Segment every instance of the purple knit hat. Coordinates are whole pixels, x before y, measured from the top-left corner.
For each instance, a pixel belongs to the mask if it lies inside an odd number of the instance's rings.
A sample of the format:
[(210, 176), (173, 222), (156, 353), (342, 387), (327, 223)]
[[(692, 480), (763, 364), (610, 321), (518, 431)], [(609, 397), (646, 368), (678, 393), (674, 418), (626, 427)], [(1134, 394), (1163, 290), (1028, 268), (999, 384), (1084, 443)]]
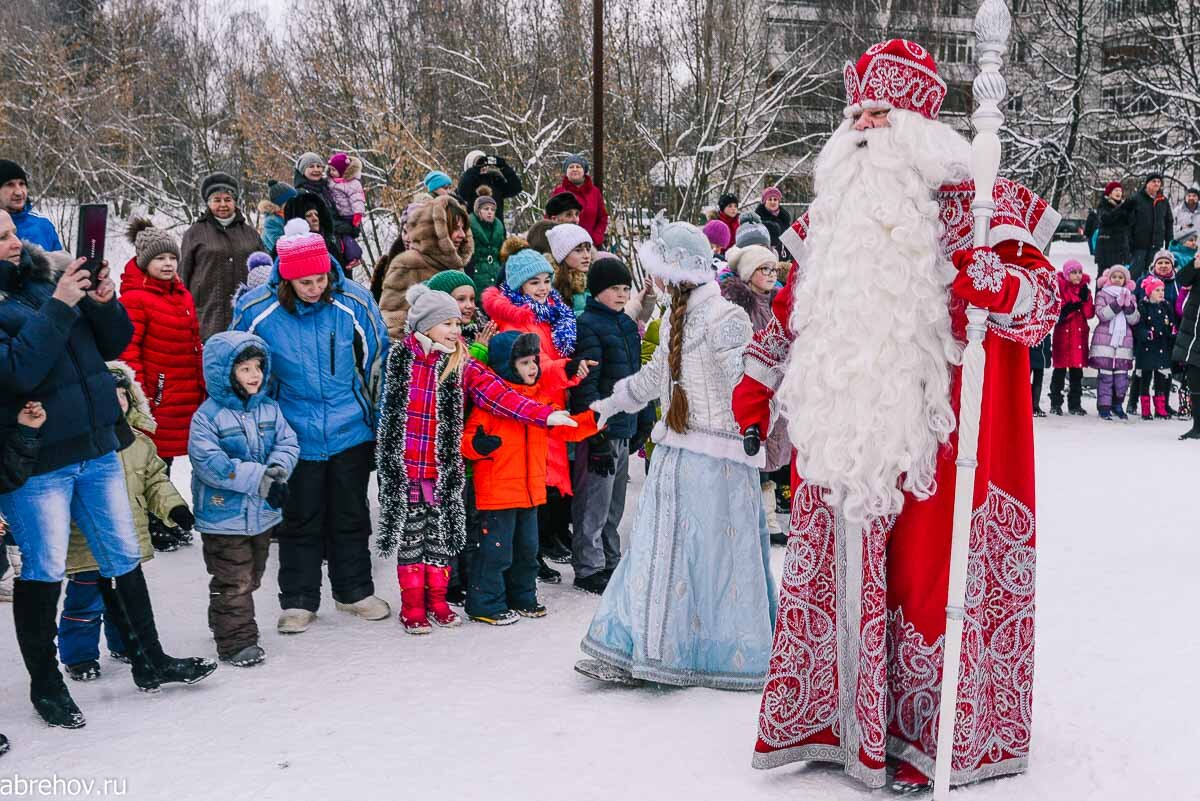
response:
[(718, 219), (709, 221), (703, 226), (702, 231), (710, 244), (718, 248), (725, 249), (730, 245), (731, 233), (729, 227), (722, 221)]
[(770, 186), (763, 190), (761, 196), (761, 200), (764, 204), (768, 199), (773, 197), (782, 200), (782, 192), (778, 187)]
[(1064, 277), (1069, 279), (1070, 274), (1076, 271), (1085, 272), (1083, 265), (1078, 260), (1072, 259), (1068, 259), (1063, 265), (1062, 270), (1062, 274)]
[(344, 177), (350, 162), (349, 157), (345, 152), (337, 152), (330, 157), (328, 164), (337, 171), (339, 176)]

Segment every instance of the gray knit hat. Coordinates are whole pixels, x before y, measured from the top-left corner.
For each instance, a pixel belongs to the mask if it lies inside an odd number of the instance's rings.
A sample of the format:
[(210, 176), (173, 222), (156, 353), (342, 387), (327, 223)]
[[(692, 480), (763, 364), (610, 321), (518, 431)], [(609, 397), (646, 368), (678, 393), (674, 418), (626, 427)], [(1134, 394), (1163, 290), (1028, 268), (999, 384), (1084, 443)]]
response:
[(435, 290), (424, 284), (415, 284), (406, 291), (406, 299), (410, 306), (407, 318), (408, 325), (412, 330), (424, 334), (437, 325), (453, 318), (462, 319), (457, 301), (447, 293)]
[(564, 159), (562, 167), (563, 172), (565, 173), (568, 167), (573, 164), (577, 164), (583, 168), (586, 175), (590, 170), (590, 166), (585, 156), (581, 154), (571, 154)]
[(772, 245), (770, 233), (758, 215), (751, 212), (743, 212), (739, 218), (739, 225), (735, 237), (735, 245), (739, 248), (744, 248), (754, 245), (761, 245), (768, 248)]
[(314, 165), (318, 165), (324, 168), (325, 164), (325, 160), (318, 154), (311, 152), (305, 152), (298, 157), (295, 163), (295, 172), (302, 175), (308, 167)]
[(268, 191), (268, 199), (276, 206), (283, 207), (287, 202), (298, 194), (294, 187), (289, 183), (272, 180), (267, 181)]
[(135, 247), (135, 260), (138, 268), (144, 271), (148, 265), (155, 257), (164, 253), (171, 253), (178, 259), (180, 255), (180, 249), (174, 237), (168, 232), (154, 226), (150, 220), (140, 217), (136, 217), (131, 220), (127, 233), (127, 238)]
[(212, 195), (218, 192), (227, 192), (236, 199), (239, 195), (239, 185), (236, 179), (227, 173), (216, 172), (206, 177), (201, 183), (201, 196), (206, 203)]
[(484, 206), (490, 205), (496, 208), (497, 204), (496, 200), (492, 195), (491, 187), (482, 184), (477, 191), (477, 196), (473, 205), (473, 212), (477, 215)]

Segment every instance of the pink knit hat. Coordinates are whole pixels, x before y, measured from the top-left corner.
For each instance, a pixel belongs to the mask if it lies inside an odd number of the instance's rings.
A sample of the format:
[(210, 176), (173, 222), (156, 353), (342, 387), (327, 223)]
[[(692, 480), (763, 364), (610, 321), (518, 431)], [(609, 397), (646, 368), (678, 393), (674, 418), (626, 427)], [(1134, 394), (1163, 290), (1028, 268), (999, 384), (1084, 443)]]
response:
[(1063, 264), (1062, 271), (1063, 276), (1069, 278), (1070, 274), (1076, 271), (1085, 272), (1083, 265), (1077, 260), (1073, 259), (1069, 259)]
[(1141, 280), (1141, 285), (1144, 295), (1148, 298), (1155, 290), (1166, 287), (1164, 282), (1153, 275), (1148, 275)]
[(729, 246), (731, 238), (731, 233), (729, 227), (720, 219), (708, 221), (701, 230), (711, 245), (723, 249)]
[(330, 157), (328, 164), (337, 171), (339, 176), (344, 177), (350, 162), (349, 156), (343, 152), (337, 152)]
[(764, 204), (768, 199), (773, 197), (782, 200), (782, 193), (776, 186), (771, 186), (764, 189), (761, 195), (761, 200)]
[(285, 233), (276, 243), (280, 277), (284, 280), (294, 280), (326, 273), (331, 269), (330, 257), (325, 241), (319, 234), (310, 232), (308, 222), (300, 217), (289, 221), (285, 227)]

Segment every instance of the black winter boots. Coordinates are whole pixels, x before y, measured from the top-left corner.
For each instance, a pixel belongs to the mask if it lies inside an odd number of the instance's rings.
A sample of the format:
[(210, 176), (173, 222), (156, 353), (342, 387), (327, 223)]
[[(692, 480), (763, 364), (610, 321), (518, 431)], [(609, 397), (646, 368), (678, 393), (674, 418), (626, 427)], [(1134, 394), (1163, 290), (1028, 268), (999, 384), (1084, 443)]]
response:
[(68, 728), (79, 728), (85, 725), (85, 719), (71, 697), (59, 670), (55, 645), (58, 603), (61, 590), (61, 582), (46, 582), (18, 579), (14, 582), (13, 605), (14, 623), (20, 651), (31, 679), (30, 699), (38, 713), (49, 726)]

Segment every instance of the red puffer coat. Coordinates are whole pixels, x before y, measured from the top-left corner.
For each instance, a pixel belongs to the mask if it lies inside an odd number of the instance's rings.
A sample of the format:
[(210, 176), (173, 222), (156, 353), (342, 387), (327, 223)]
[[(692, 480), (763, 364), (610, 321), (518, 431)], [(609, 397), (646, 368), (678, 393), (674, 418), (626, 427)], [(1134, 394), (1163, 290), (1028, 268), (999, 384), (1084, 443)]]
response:
[(186, 455), (190, 422), (195, 411), (206, 398), (203, 378), (201, 338), (193, 297), (178, 277), (168, 281), (148, 277), (132, 258), (126, 265), (122, 276), (120, 300), (134, 326), (134, 336), (120, 358), (132, 368), (147, 397), (158, 426), (153, 438), (160, 457), (167, 458)]
[(1080, 284), (1072, 284), (1060, 273), (1058, 277), (1061, 305), (1060, 317), (1054, 328), (1052, 338), (1052, 363), (1054, 368), (1082, 368), (1087, 366), (1089, 346), (1088, 341), (1089, 329), (1088, 320), (1094, 316), (1094, 299), (1088, 286), (1090, 278), (1085, 274)]

